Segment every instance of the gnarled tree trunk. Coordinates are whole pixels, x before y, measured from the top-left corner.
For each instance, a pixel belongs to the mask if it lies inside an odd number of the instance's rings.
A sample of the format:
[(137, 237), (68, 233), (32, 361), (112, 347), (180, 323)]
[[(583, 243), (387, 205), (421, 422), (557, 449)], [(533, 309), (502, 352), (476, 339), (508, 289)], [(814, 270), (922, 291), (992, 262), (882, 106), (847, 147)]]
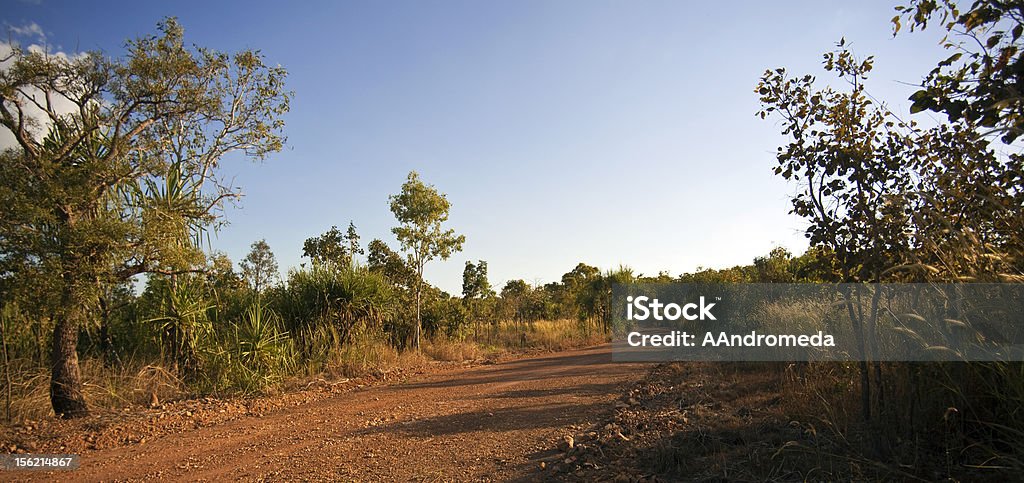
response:
[(82, 390), (82, 384), (78, 360), (77, 347), (80, 323), (84, 314), (85, 304), (76, 293), (73, 281), (66, 277), (61, 303), (61, 313), (57, 316), (54, 330), (51, 361), (52, 366), (50, 392), (51, 404), (56, 415), (65, 418), (85, 417), (88, 413)]

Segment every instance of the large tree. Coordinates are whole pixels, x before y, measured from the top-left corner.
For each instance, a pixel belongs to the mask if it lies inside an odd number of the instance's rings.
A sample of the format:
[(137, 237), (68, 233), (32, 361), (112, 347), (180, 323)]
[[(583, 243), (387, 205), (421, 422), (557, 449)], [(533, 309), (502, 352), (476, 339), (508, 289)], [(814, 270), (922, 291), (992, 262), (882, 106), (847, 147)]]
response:
[(282, 148), (282, 115), (288, 111), (290, 94), (284, 90), (285, 70), (267, 66), (259, 52), (245, 51), (230, 55), (205, 48), (185, 46), (182, 29), (173, 17), (159, 23), (159, 34), (127, 41), (124, 57), (111, 58), (98, 51), (69, 57), (15, 47), (0, 71), (0, 125), (13, 136), (17, 145), (3, 151), (0, 178), (0, 276), (17, 280), (38, 280), (46, 274), (40, 288), (50, 300), (54, 325), (50, 396), (55, 413), (67, 417), (87, 414), (76, 352), (79, 331), (96, 306), (103, 288), (143, 273), (173, 274), (201, 269), (200, 233), (217, 223), (224, 201), (240, 196), (239, 191), (218, 176), (218, 165), (231, 152), (258, 159)]
[(464, 235), (456, 235), (453, 229), (445, 229), (441, 226), (449, 217), (450, 204), (445, 195), (440, 193), (431, 185), (426, 185), (419, 177), (418, 173), (414, 171), (409, 173), (400, 193), (390, 197), (390, 209), (401, 225), (392, 229), (408, 256), (409, 262), (416, 271), (416, 277), (414, 290), (416, 307), (415, 347), (419, 349), (422, 324), (421, 309), (421, 298), (423, 282), (423, 267), (429, 261), (436, 258), (445, 260), (453, 253), (460, 250), (465, 240)]

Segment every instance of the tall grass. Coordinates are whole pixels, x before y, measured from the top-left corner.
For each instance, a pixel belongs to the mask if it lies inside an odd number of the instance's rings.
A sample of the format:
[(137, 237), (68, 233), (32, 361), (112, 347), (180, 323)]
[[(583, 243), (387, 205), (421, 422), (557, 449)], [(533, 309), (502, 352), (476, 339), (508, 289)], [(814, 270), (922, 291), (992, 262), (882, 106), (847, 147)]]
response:
[[(872, 399), (872, 420), (863, 420), (861, 409), (861, 374), (856, 363), (827, 362), (790, 364), (784, 386), (789, 410), (798, 419), (810, 421), (824, 437), (815, 439), (816, 449), (831, 455), (843, 454), (846, 462), (859, 458), (881, 468), (912, 464), (919, 474), (941, 475), (953, 479), (971, 479), (1024, 472), (1024, 364), (1017, 362), (876, 362), (870, 380), (875, 393)], [(815, 330), (813, 319), (820, 317), (818, 324), (848, 328), (850, 323), (821, 306), (779, 304), (765, 307), (762, 313), (800, 322), (800, 330)], [(945, 327), (949, 320), (941, 313), (953, 304), (937, 303), (934, 313), (921, 312), (885, 332), (907, 335), (904, 339), (880, 335), (882, 345), (913, 344), (913, 333)], [(929, 335), (932, 341), (939, 337), (937, 332)], [(888, 323), (899, 323), (890, 317)]]

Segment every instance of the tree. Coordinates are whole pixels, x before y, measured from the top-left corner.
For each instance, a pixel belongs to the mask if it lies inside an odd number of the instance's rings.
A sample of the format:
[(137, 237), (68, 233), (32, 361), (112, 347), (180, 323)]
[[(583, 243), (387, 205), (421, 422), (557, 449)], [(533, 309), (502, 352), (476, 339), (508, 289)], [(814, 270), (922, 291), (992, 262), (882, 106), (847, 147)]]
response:
[(240, 266), (243, 276), (258, 296), (263, 290), (273, 284), (279, 277), (279, 269), (274, 255), (264, 238), (252, 243), (250, 253), (240, 262)]
[(946, 114), (950, 122), (964, 121), (988, 130), (985, 134), (1001, 134), (1001, 140), (1009, 145), (1024, 133), (1024, 100), (1020, 93), (1020, 87), (1024, 81), (1024, 58), (1021, 54), (1024, 41), (1024, 4), (1018, 0), (1004, 1), (976, 1), (964, 12), (953, 1), (913, 0), (909, 5), (896, 7), (898, 14), (892, 19), (895, 36), (905, 20), (912, 30), (918, 29), (925, 30), (933, 18), (938, 17), (943, 29), (956, 35), (944, 37), (943, 47), (956, 51), (925, 76), (921, 89), (913, 94), (911, 112), (928, 110)]
[(463, 278), (463, 296), (464, 302), (468, 300), (493, 296), (494, 292), (491, 288), (487, 275), (487, 262), (479, 259), (477, 264), (467, 261), (464, 269)]
[(337, 267), (348, 266), (351, 258), (351, 253), (346, 246), (346, 238), (340, 231), (337, 226), (332, 226), (332, 228), (318, 237), (312, 237), (305, 240), (303, 247), (303, 255), (310, 258), (314, 266), (326, 266), (328, 265)]
[(76, 350), (79, 332), (105, 286), (120, 283), (142, 273), (170, 274), (201, 270), (200, 233), (216, 223), (224, 202), (241, 194), (217, 175), (219, 162), (227, 153), (240, 152), (256, 160), (282, 148), (282, 116), (288, 109), (290, 94), (283, 90), (286, 73), (281, 67), (267, 67), (258, 51), (246, 51), (230, 55), (203, 48), (186, 48), (182, 29), (172, 17), (159, 24), (160, 35), (142, 37), (128, 42), (124, 58), (109, 58), (100, 52), (68, 57), (14, 47), (0, 73), (0, 125), (12, 134), (17, 144), (1, 153), (0, 177), (0, 268), (5, 276), (25, 280), (46, 280), (38, 286), (52, 302), (54, 324), (50, 396), (55, 413), (69, 418), (86, 414)]
[[(766, 71), (756, 89), (763, 107), (758, 116), (779, 116), (790, 142), (778, 149), (776, 173), (801, 185), (793, 200), (793, 212), (810, 221), (806, 235), (835, 271), (829, 278), (837, 282), (1024, 280), (1020, 275), (1021, 234), (1024, 227), (1022, 185), (1022, 160), (1019, 154), (998, 156), (985, 135), (998, 131), (1006, 143), (1015, 139), (1018, 128), (1014, 108), (1017, 98), (996, 99), (1007, 94), (1002, 87), (978, 87), (1016, 73), (999, 73), (1000, 69), (1016, 69), (1016, 47), (1006, 45), (999, 59), (982, 53), (959, 65), (960, 53), (945, 60), (925, 79), (924, 89), (914, 94), (912, 112), (930, 109), (947, 113), (950, 122), (926, 130), (904, 120), (869, 97), (863, 84), (872, 68), (872, 58), (856, 59), (841, 40), (838, 50), (825, 54), (825, 69), (836, 74), (850, 86), (848, 91), (814, 87), (814, 76), (790, 77), (783, 68)], [(866, 421), (871, 418), (870, 361), (875, 355), (874, 340), (881, 290), (858, 285), (844, 296), (861, 360), (862, 413)], [(984, 32), (970, 32), (980, 25), (995, 26), (1004, 20), (1014, 29), (1013, 43), (1022, 32), (1020, 7), (1009, 9), (991, 2), (976, 2), (970, 12), (961, 14), (949, 4), (947, 30), (961, 24), (974, 39)], [(906, 15), (921, 28), (936, 9), (936, 2), (916, 2)], [(988, 29), (984, 50), (999, 46), (1004, 34)], [(871, 292), (870, 311), (855, 311), (863, 292)], [(876, 396), (881, 406), (881, 364), (875, 363)]]
[(360, 247), (359, 240), (360, 238), (356, 231), (356, 227), (352, 221), (350, 221), (345, 237), (348, 247), (347, 246), (350, 259), (350, 263), (355, 261), (355, 255), (360, 255), (364, 253), (363, 249)]
[(392, 283), (407, 289), (412, 288), (415, 284), (416, 273), (409, 265), (399, 254), (395, 252), (382, 241), (378, 239), (374, 239), (368, 245), (367, 265), (369, 270), (380, 273), (389, 279)]
[(448, 219), (450, 204), (445, 195), (440, 193), (431, 185), (424, 184), (416, 172), (412, 170), (403, 185), (400, 194), (390, 196), (390, 209), (401, 225), (392, 229), (402, 246), (416, 274), (415, 287), (416, 315), (415, 348), (419, 349), (422, 324), (421, 311), (421, 298), (424, 264), (435, 258), (446, 259), (454, 252), (460, 251), (465, 239), (464, 235), (456, 235), (453, 229), (443, 229), (442, 224)]
[(479, 259), (477, 265), (467, 260), (463, 275), (463, 294), (462, 303), (466, 309), (467, 317), (478, 336), (480, 324), (489, 314), (494, 303), (493, 298), (495, 294), (489, 282), (487, 272), (487, 262)]
[[(946, 114), (949, 124), (947, 130), (969, 138), (973, 145), (969, 156), (962, 156), (958, 145), (936, 136), (929, 147), (941, 160), (929, 165), (922, 188), (930, 202), (918, 217), (921, 245), (927, 256), (921, 261), (933, 264), (944, 278), (1020, 282), (1024, 280), (1024, 158), (1016, 141), (1024, 132), (1024, 101), (1020, 87), (1024, 82), (1024, 2), (974, 1), (967, 10), (960, 10), (955, 3), (914, 0), (907, 6), (897, 7), (898, 15), (893, 18), (894, 36), (900, 31), (901, 19), (908, 23), (911, 31), (925, 28), (937, 16), (946, 32), (943, 47), (957, 51), (927, 74), (919, 90), (911, 96), (911, 113), (926, 110)], [(989, 138), (1005, 144), (995, 149), (989, 146)]]
[(777, 247), (772, 249), (768, 256), (754, 258), (754, 267), (756, 271), (756, 277), (755, 281), (759, 283), (791, 283), (795, 281), (795, 274), (791, 268), (792, 254), (782, 247)]
[(532, 289), (526, 282), (521, 280), (509, 280), (503, 287), (500, 294), (506, 308), (510, 313), (505, 314), (518, 323), (525, 321), (526, 317), (525, 303), (527, 298), (530, 294)]

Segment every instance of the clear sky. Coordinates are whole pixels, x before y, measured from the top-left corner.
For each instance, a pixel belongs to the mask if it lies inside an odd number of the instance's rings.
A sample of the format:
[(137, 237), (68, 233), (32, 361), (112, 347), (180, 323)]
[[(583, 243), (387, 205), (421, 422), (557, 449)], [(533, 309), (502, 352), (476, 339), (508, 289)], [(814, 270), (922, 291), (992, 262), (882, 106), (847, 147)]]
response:
[(806, 249), (801, 220), (788, 214), (793, 186), (772, 175), (775, 148), (785, 141), (775, 122), (754, 118), (759, 104), (753, 89), (764, 68), (784, 66), (794, 73), (821, 74), (821, 55), (844, 35), (859, 55), (875, 54), (877, 61), (870, 92), (905, 113), (912, 84), (944, 57), (936, 32), (891, 35), (892, 2), (475, 1), (240, 2), (4, 2), (0, 14), (4, 29), (23, 44), (41, 42), (29, 27), (36, 23), (53, 51), (100, 50), (119, 56), (126, 38), (153, 33), (162, 16), (178, 16), (191, 43), (226, 51), (255, 48), (289, 71), (288, 87), (296, 93), (287, 121), (288, 146), (262, 164), (226, 163), (224, 173), (233, 175), (246, 194), (240, 208), (227, 210), (228, 225), (212, 242), (237, 262), (255, 239), (266, 238), (284, 270), (301, 262), (302, 240), (353, 220), (365, 242), (380, 237), (396, 249), (388, 200), (413, 169), (452, 201), (450, 226), (467, 236), (463, 252), (427, 266), (426, 279), (452, 293), (460, 293), (464, 261), (486, 259), (494, 286), (519, 277), (533, 284), (556, 280), (580, 261), (606, 269), (626, 265), (645, 275), (743, 264), (779, 245), (798, 253)]

